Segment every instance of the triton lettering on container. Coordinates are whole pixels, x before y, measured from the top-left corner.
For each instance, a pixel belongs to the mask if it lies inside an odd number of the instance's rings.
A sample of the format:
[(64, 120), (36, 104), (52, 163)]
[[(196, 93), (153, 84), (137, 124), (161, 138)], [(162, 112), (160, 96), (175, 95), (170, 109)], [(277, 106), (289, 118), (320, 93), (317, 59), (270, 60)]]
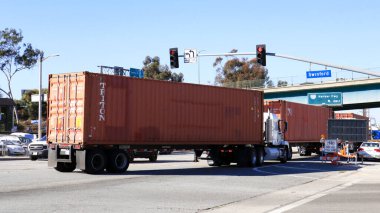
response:
[[(329, 108), (303, 104), (280, 100), (276, 101), (265, 101), (264, 106), (265, 110), (277, 115), (287, 129), (285, 133), (285, 140), (289, 142), (292, 147), (297, 147), (298, 151), (301, 156), (310, 155), (313, 152), (320, 154), (321, 142), (320, 144), (321, 135), (327, 136), (328, 120), (332, 118), (334, 112)], [(290, 160), (292, 156), (290, 154), (288, 160)], [(292, 153), (290, 149), (289, 153)]]
[[(141, 149), (180, 148), (204, 150), (208, 153), (207, 158), (209, 165), (218, 166), (234, 162), (242, 166), (262, 165), (264, 158), (264, 150), (269, 145), (263, 141), (263, 92), (259, 91), (226, 88), (164, 81), (141, 79), (119, 76), (83, 72), (81, 73), (55, 74), (49, 76), (48, 127), (49, 165), (62, 172), (70, 172), (77, 168), (89, 173), (99, 173), (105, 169), (110, 172), (124, 172), (128, 169), (131, 150)], [(271, 142), (271, 153), (272, 158), (284, 161), (286, 142), (279, 139)]]

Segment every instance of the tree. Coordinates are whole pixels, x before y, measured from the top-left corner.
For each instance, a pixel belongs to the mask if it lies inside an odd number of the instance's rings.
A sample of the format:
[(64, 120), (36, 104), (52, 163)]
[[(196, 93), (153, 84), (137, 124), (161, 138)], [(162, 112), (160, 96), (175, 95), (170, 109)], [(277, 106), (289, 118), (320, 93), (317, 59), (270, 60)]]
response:
[[(239, 58), (232, 56), (227, 56), (227, 58), (233, 57), (228, 60), (222, 65), (223, 59), (222, 57), (217, 57), (213, 65), (216, 69), (217, 74), (215, 78), (215, 84), (232, 87), (263, 87), (266, 83), (269, 87), (273, 85), (273, 82), (269, 80), (268, 71), (264, 67), (257, 63), (256, 58), (252, 59), (244, 58), (239, 59)], [(238, 52), (238, 50), (234, 49), (229, 52), (234, 53)]]
[(182, 82), (184, 81), (184, 77), (182, 73), (176, 74), (178, 73), (172, 73), (168, 66), (169, 65), (161, 65), (160, 62), (160, 58), (156, 56), (152, 58), (150, 56), (146, 56), (145, 60), (143, 62), (144, 68), (143, 66), (144, 74), (144, 78), (150, 79), (163, 80), (177, 82)]
[(277, 87), (286, 87), (288, 84), (288, 82), (286, 81), (279, 80), (277, 83)]
[(13, 99), (13, 95), (11, 86), (12, 80), (15, 74), (25, 69), (31, 69), (37, 62), (39, 57), (42, 53), (39, 49), (34, 49), (30, 43), (22, 43), (23, 38), (21, 30), (10, 29), (6, 28), (0, 32), (0, 70), (4, 75), (7, 81), (8, 89), (0, 88), (1, 93), (2, 92), (11, 99)]
[[(22, 96), (21, 100), (16, 101), (17, 109), (20, 120), (29, 120), (27, 119), (33, 120), (38, 119), (38, 102), (32, 102), (31, 100), (31, 96), (36, 94), (38, 98), (38, 94), (40, 92), (36, 89), (32, 90), (29, 90), (25, 92)], [(46, 108), (47, 103), (46, 102), (42, 102), (42, 117), (43, 119), (47, 117), (47, 110), (46, 112), (47, 106)], [(41, 93), (43, 94), (47, 94), (49, 90), (45, 89), (42, 89)]]
[(273, 88), (274, 86), (274, 84), (272, 80), (269, 80), (267, 83), (267, 87), (269, 88)]

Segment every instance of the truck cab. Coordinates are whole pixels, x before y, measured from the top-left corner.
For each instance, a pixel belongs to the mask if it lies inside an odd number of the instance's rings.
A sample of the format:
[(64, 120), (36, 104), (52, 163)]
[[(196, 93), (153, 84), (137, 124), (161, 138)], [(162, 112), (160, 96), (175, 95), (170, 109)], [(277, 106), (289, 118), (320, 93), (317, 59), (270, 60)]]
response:
[(292, 158), (292, 152), (291, 147), (288, 142), (284, 140), (284, 134), (287, 130), (287, 122), (279, 119), (275, 114), (268, 112), (264, 114), (263, 118), (264, 120), (264, 137), (265, 145), (264, 149), (265, 151), (265, 155), (264, 160), (272, 160), (277, 159), (284, 163)]

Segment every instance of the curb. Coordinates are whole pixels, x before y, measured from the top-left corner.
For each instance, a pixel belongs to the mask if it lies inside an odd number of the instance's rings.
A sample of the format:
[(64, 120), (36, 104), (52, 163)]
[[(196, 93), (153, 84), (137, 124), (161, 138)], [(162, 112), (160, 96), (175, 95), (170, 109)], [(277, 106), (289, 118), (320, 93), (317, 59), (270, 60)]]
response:
[(0, 157), (0, 161), (4, 161), (19, 160), (30, 160), (30, 158), (28, 157)]

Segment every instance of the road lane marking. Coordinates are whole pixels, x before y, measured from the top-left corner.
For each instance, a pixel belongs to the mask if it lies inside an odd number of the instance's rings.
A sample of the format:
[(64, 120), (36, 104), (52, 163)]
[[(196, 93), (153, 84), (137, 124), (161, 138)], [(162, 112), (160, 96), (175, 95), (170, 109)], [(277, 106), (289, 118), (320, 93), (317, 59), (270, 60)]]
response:
[(280, 175), (292, 177), (299, 178), (303, 178), (317, 180), (321, 178), (310, 177), (308, 176), (294, 175), (281, 173), (271, 172), (261, 170), (258, 168), (254, 168), (253, 170), (257, 172), (265, 173), (273, 175)]
[(294, 167), (286, 166), (272, 165), (275, 167), (279, 167), (293, 169), (304, 170), (317, 171), (328, 172), (332, 172), (329, 170), (316, 169), (308, 168)]
[(281, 213), (287, 211), (288, 211), (297, 207), (305, 204), (317, 199), (334, 192), (339, 191), (352, 185), (357, 182), (359, 181), (357, 180), (355, 180), (348, 183), (341, 184), (333, 188), (315, 194), (300, 200), (290, 204), (284, 206), (269, 212), (270, 213)]

